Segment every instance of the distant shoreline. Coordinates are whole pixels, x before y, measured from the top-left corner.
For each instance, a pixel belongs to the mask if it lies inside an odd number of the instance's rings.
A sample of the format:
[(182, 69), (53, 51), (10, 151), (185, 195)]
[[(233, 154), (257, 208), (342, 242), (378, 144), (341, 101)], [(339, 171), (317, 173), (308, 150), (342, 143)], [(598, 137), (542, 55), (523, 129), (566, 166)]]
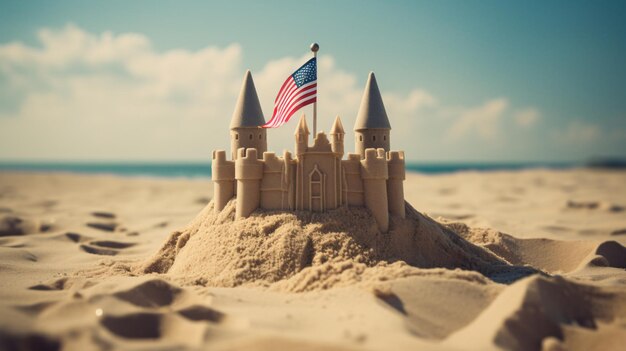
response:
[[(0, 162), (0, 172), (53, 172), (87, 174), (106, 174), (122, 176), (144, 176), (164, 178), (211, 178), (211, 163), (156, 163), (102, 162)], [(541, 168), (558, 170), (584, 167), (584, 164), (571, 162), (567, 163), (534, 162), (518, 163), (477, 163), (433, 163), (409, 162), (406, 166), (407, 172), (427, 174), (445, 174), (469, 171), (487, 172), (494, 171), (512, 171)]]

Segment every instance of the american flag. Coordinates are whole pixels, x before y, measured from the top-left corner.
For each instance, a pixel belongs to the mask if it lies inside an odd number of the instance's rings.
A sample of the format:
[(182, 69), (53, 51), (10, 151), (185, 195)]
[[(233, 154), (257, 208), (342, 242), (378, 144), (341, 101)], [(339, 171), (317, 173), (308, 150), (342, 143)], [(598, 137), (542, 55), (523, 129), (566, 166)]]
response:
[(317, 84), (317, 75), (316, 58), (314, 57), (308, 61), (285, 80), (275, 100), (273, 115), (271, 119), (261, 127), (266, 128), (276, 128), (286, 123), (295, 112), (306, 105), (316, 102)]

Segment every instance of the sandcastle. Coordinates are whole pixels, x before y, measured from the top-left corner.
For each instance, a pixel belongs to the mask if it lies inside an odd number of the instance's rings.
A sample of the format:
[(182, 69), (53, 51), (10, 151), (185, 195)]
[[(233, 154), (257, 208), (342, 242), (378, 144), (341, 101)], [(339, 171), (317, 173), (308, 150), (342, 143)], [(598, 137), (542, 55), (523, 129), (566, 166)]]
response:
[(256, 209), (292, 211), (311, 211), (322, 212), (343, 206), (366, 207), (375, 219), (381, 232), (387, 232), (389, 228), (389, 216), (405, 217), (405, 206), (403, 182), (405, 178), (405, 159), (403, 151), (390, 151), (390, 124), (374, 74), (370, 73), (355, 124), (355, 153), (348, 153), (347, 158), (343, 160), (345, 131), (338, 115), (330, 131), (330, 141), (323, 131), (314, 136), (313, 145), (309, 145), (309, 131), (304, 114), (300, 119), (295, 132), (295, 155), (286, 150), (282, 157), (267, 151), (267, 130), (259, 126), (266, 124), (251, 74), (247, 70), (230, 126), (231, 160), (227, 160), (225, 150), (214, 150), (212, 157), (212, 172), (215, 211), (220, 212), (232, 198), (236, 196), (236, 218), (248, 217)]

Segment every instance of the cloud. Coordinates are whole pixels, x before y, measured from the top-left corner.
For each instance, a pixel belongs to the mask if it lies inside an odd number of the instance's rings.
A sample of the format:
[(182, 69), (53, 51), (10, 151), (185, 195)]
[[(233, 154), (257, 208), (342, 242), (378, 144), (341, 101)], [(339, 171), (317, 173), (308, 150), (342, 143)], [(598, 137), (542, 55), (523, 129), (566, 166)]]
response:
[(11, 91), (15, 96), (10, 107), (6, 102), (0, 112), (0, 157), (49, 159), (68, 158), (101, 159), (161, 159), (206, 157), (206, 140), (217, 134), (211, 132), (212, 127), (226, 129), (240, 83), (242, 50), (237, 43), (223, 48), (209, 47), (197, 51), (175, 50), (156, 52), (151, 46), (149, 39), (140, 34), (113, 34), (108, 31), (98, 36), (68, 24), (61, 30), (42, 29), (38, 34), (41, 47), (30, 47), (18, 42), (0, 46), (0, 91)]
[(598, 140), (603, 134), (601, 129), (598, 125), (591, 124), (578, 120), (574, 120), (568, 124), (566, 128), (561, 131), (556, 132), (556, 139), (565, 144), (577, 145), (590, 143)]
[(449, 141), (456, 141), (471, 134), (479, 137), (485, 140), (492, 140), (496, 138), (500, 130), (500, 120), (503, 114), (509, 105), (508, 99), (503, 98), (486, 101), (483, 105), (465, 110), (459, 113), (460, 115), (448, 130), (445, 137)]
[(529, 128), (533, 126), (537, 123), (541, 116), (538, 110), (534, 108), (527, 108), (516, 113), (515, 117), (515, 121), (517, 125), (525, 128)]
[(418, 111), (427, 108), (431, 108), (437, 106), (437, 99), (428, 92), (422, 89), (414, 89), (405, 96), (400, 96), (396, 94), (383, 94), (385, 104), (390, 106), (394, 110), (394, 114), (400, 115), (404, 115)]

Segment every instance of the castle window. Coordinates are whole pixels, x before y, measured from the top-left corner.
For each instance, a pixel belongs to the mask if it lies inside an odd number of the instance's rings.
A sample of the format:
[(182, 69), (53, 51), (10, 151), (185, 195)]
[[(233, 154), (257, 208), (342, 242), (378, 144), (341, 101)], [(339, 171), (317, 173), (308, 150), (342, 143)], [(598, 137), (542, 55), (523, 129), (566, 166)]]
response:
[(383, 141), (386, 141), (387, 140), (387, 136), (385, 135), (383, 135)]
[(239, 134), (237, 133), (235, 133), (235, 139), (238, 140), (239, 140)]
[(361, 134), (359, 137), (359, 141), (363, 141), (363, 137)]
[(253, 134), (250, 134), (249, 137), (250, 140), (254, 139), (253, 138)]
[(372, 137), (372, 139), (375, 143), (376, 139), (376, 136), (374, 135)]
[(313, 171), (311, 175), (311, 181), (317, 182), (321, 181), (321, 176), (319, 172), (320, 171)]
[(262, 140), (262, 134), (259, 134), (259, 140)]

